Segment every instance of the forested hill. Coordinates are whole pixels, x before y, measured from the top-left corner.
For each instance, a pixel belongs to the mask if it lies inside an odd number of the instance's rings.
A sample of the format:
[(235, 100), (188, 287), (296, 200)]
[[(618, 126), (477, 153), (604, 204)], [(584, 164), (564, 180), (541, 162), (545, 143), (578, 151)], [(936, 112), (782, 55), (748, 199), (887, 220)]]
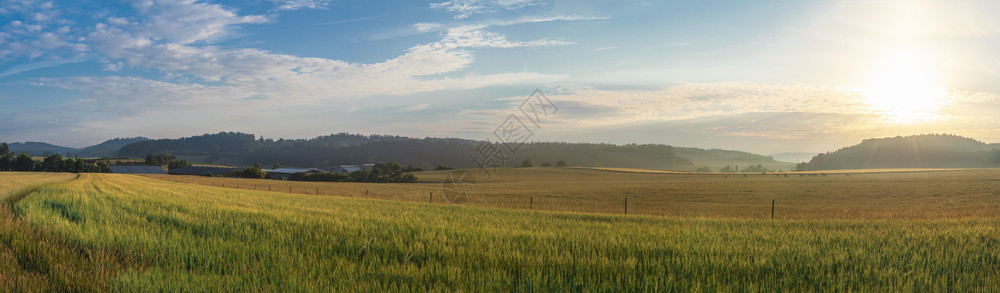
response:
[[(343, 164), (354, 164), (393, 161), (429, 169), (441, 165), (462, 168), (476, 167), (473, 159), (484, 149), (478, 149), (479, 141), (449, 138), (413, 138), (384, 135), (364, 135), (341, 133), (309, 139), (255, 139), (255, 135), (236, 132), (224, 132), (177, 139), (161, 139), (136, 142), (121, 148), (118, 152), (118, 156), (140, 158), (149, 154), (168, 153), (197, 162), (238, 165), (262, 163), (266, 168), (276, 163), (286, 166), (327, 168)], [(672, 169), (693, 169), (692, 162), (673, 153), (673, 147), (665, 145), (625, 145), (539, 142), (521, 145), (511, 156), (508, 150), (504, 166), (514, 166), (529, 158), (537, 165), (545, 163), (554, 164), (561, 160), (575, 166), (591, 166)], [(505, 146), (497, 144), (493, 146), (500, 148)]]
[(819, 154), (806, 163), (802, 163), (797, 166), (797, 170), (863, 169), (868, 168), (956, 168), (993, 167), (1000, 166), (1000, 145), (994, 144), (988, 144), (969, 138), (959, 136), (942, 134), (921, 135), (866, 139), (859, 144), (841, 149), (831, 153)]
[(23, 152), (37, 156), (47, 156), (53, 154), (59, 154), (63, 155), (69, 153), (74, 153), (78, 151), (77, 149), (59, 146), (41, 142), (30, 142), (18, 143), (17, 142), (8, 144), (10, 151), (15, 154), (19, 154)]
[(707, 149), (684, 147), (674, 147), (674, 153), (681, 157), (689, 159), (698, 167), (707, 167), (712, 171), (718, 171), (718, 168), (731, 165), (736, 166), (750, 166), (755, 164), (759, 164), (768, 170), (779, 171), (789, 171), (796, 167), (794, 163), (779, 161), (772, 157), (740, 151), (716, 149)]
[(78, 155), (84, 157), (107, 157), (114, 156), (118, 150), (127, 145), (133, 143), (148, 140), (146, 137), (133, 137), (131, 138), (117, 138), (108, 140), (100, 144), (84, 148), (78, 150)]
[(119, 138), (111, 139), (96, 145), (80, 149), (60, 146), (39, 142), (9, 143), (10, 152), (17, 154), (24, 152), (36, 156), (48, 156), (52, 154), (57, 154), (64, 155), (68, 157), (109, 157), (114, 156), (119, 149), (128, 144), (140, 141), (148, 140), (148, 138), (142, 137), (135, 137), (131, 138)]

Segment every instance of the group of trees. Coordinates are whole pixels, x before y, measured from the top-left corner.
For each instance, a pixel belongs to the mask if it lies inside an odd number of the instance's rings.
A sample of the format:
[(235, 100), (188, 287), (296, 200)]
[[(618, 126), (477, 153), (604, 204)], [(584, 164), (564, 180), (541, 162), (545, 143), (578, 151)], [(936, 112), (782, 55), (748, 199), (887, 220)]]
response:
[(151, 154), (147, 155), (145, 159), (144, 164), (150, 166), (160, 166), (167, 165), (168, 170), (184, 167), (191, 166), (191, 164), (185, 160), (178, 160), (175, 156), (168, 153), (163, 153), (159, 155), (155, 155)]
[[(739, 168), (739, 165), (734, 165), (726, 166), (720, 169), (719, 173), (734, 173), (738, 172), (743, 173), (771, 172), (772, 170), (764, 167), (763, 165), (758, 163), (759, 164), (752, 164), (742, 169)], [(706, 171), (709, 167), (705, 167), (695, 170), (701, 172), (710, 172), (710, 170)]]
[(78, 158), (64, 158), (58, 154), (54, 154), (47, 157), (41, 161), (35, 161), (31, 156), (26, 153), (22, 153), (16, 156), (10, 151), (7, 143), (0, 143), (0, 171), (25, 171), (48, 172), (98, 173), (104, 173), (109, 172), (108, 163), (106, 160), (86, 160)]
[[(520, 164), (518, 167), (534, 167), (534, 162), (529, 158), (525, 158)], [(556, 166), (567, 166), (566, 162), (563, 160), (558, 160), (555, 165)], [(545, 162), (540, 166), (544, 167), (548, 167), (553, 166), (551, 163)]]
[(376, 163), (371, 170), (361, 170), (348, 173), (324, 172), (314, 174), (300, 173), (292, 174), (289, 179), (293, 181), (312, 181), (335, 182), (361, 182), (384, 183), (409, 183), (416, 182), (417, 177), (409, 172), (421, 170), (412, 166), (408, 166), (404, 167), (396, 162), (390, 162), (386, 163)]

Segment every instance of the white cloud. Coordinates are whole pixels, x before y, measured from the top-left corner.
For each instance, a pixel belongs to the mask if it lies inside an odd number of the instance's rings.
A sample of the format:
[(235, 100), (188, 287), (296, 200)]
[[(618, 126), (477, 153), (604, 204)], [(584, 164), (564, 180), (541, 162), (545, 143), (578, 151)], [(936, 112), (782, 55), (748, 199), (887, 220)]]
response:
[[(832, 133), (854, 139), (864, 138), (863, 135), (886, 135), (898, 130), (932, 132), (974, 131), (995, 128), (993, 124), (985, 125), (980, 121), (997, 121), (1000, 95), (978, 91), (950, 90), (946, 103), (926, 117), (906, 123), (893, 122), (891, 115), (874, 108), (860, 95), (847, 88), (835, 88), (805, 85), (776, 85), (752, 83), (691, 83), (654, 90), (601, 90), (588, 87), (571, 86), (544, 89), (548, 96), (560, 108), (559, 115), (552, 118), (546, 125), (568, 131), (575, 128), (602, 127), (608, 129), (626, 128), (645, 133), (654, 133), (658, 127), (676, 127), (684, 130), (688, 124), (695, 125), (707, 131), (715, 131), (718, 136), (727, 135), (796, 138), (816, 137)], [(520, 103), (525, 97), (506, 98), (513, 104)]]
[(485, 14), (503, 10), (515, 10), (530, 6), (537, 6), (543, 4), (534, 0), (452, 0), (443, 2), (431, 3), (430, 7), (436, 9), (442, 9), (453, 14), (456, 19), (461, 19), (478, 14)]
[(444, 25), (437, 23), (418, 23), (413, 25), (413, 28), (422, 33), (440, 30), (441, 29), (445, 27)]
[(451, 13), (455, 14), (455, 18), (459, 19), (466, 18), (471, 15), (476, 14), (485, 13), (488, 8), (484, 5), (480, 5), (478, 0), (454, 0), (450, 1), (429, 4), (431, 8), (439, 9), (443, 9)]
[(848, 113), (870, 113), (861, 96), (842, 89), (802, 85), (773, 85), (750, 83), (692, 83), (655, 90), (601, 90), (585, 87), (581, 88), (577, 87), (567, 91), (553, 90), (548, 97), (558, 104), (564, 102), (566, 108), (574, 107), (579, 109), (562, 111), (575, 117), (566, 118), (578, 124), (585, 125), (606, 125), (641, 122), (678, 120), (712, 116), (762, 112)]
[[(551, 46), (572, 44), (561, 40), (513, 40), (502, 34), (486, 31), (489, 26), (530, 22), (526, 19), (497, 23), (451, 27), (427, 23), (413, 26), (418, 30), (441, 31), (441, 40), (413, 46), (398, 56), (379, 62), (359, 63), (333, 59), (301, 57), (252, 48), (222, 48), (213, 44), (236, 34), (242, 26), (269, 21), (263, 16), (243, 16), (224, 6), (191, 0), (152, 0), (131, 2), (135, 15), (102, 15), (103, 20), (88, 28), (68, 29), (66, 25), (34, 33), (25, 21), (16, 24), (23, 33), (37, 35), (36, 47), (56, 51), (92, 51), (108, 72), (119, 72), (127, 68), (139, 68), (161, 73), (161, 77), (78, 77), (33, 79), (33, 85), (80, 91), (83, 95), (54, 111), (92, 117), (74, 120), (77, 124), (96, 129), (114, 128), (115, 121), (134, 121), (142, 115), (152, 114), (181, 117), (210, 109), (220, 115), (253, 116), (281, 107), (315, 107), (352, 99), (390, 95), (405, 95), (443, 90), (464, 90), (499, 85), (564, 81), (568, 76), (528, 72), (481, 74), (457, 74), (474, 62), (476, 48), (510, 48)], [(402, 113), (430, 108), (430, 104), (421, 103), (399, 109)], [(0, 35), (0, 49), (8, 44), (6, 35)], [(95, 110), (88, 115), (78, 107)], [(306, 8), (312, 2), (298, 1)]]
[(229, 36), (233, 31), (233, 26), (242, 24), (263, 23), (269, 21), (266, 17), (258, 15), (244, 16), (237, 15), (234, 11), (220, 5), (203, 3), (192, 0), (159, 0), (157, 1), (141, 1), (133, 3), (141, 20), (132, 23), (131, 32), (137, 37), (170, 43), (187, 44), (202, 41), (215, 41)]
[(71, 27), (72, 21), (60, 18), (61, 13), (57, 10), (52, 2), (28, 1), (0, 1), (0, 6), (5, 6), (4, 19), (9, 21), (3, 24), (3, 30), (0, 34), (0, 63), (16, 57), (26, 56), (32, 59), (41, 58), (77, 58), (80, 53), (89, 50), (88, 46), (78, 39), (77, 30)]
[[(251, 90), (273, 101), (303, 103), (332, 98), (355, 98), (379, 95), (401, 95), (445, 89), (461, 89), (535, 80), (557, 80), (564, 77), (527, 72), (517, 73), (478, 75), (435, 79), (434, 75), (457, 72), (465, 68), (475, 60), (471, 48), (507, 48), (564, 45), (571, 42), (555, 40), (512, 41), (502, 34), (485, 31), (486, 25), (453, 27), (447, 30), (440, 41), (414, 46), (401, 55), (382, 62), (363, 64), (320, 58), (306, 58), (255, 49), (224, 49), (200, 43), (211, 41), (228, 34), (239, 24), (256, 22), (259, 18), (239, 16), (218, 6), (201, 4), (188, 1), (178, 1), (165, 5), (150, 3), (135, 6), (141, 11), (154, 11), (161, 5), (169, 12), (154, 15), (142, 14), (152, 22), (175, 28), (173, 32), (162, 35), (160, 30), (150, 30), (146, 19), (124, 21), (120, 18), (110, 18), (107, 22), (98, 24), (88, 37), (106, 58), (106, 70), (116, 71), (125, 66), (157, 69), (165, 73), (167, 78), (180, 81), (189, 78), (211, 82), (221, 82), (222, 86)], [(168, 20), (164, 15), (173, 15), (196, 9), (207, 10), (192, 17), (175, 17)]]
[(270, 0), (280, 6), (275, 9), (279, 11), (284, 10), (289, 10), (312, 9), (323, 9), (328, 8), (329, 3), (333, 0)]

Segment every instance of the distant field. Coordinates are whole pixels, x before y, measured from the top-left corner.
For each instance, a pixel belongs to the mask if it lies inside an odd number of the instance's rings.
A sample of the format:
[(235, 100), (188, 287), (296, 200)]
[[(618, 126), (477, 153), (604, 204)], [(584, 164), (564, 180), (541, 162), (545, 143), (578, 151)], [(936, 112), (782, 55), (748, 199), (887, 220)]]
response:
[(727, 173), (705, 172), (683, 171), (628, 168), (590, 167), (571, 167), (569, 168), (583, 169), (613, 171), (639, 173), (685, 174), (725, 175), (770, 175), (774, 176), (779, 175), (820, 174), (835, 175), (840, 175), (860, 173), (895, 173), (918, 172), (934, 172), (947, 171), (974, 170), (972, 169), (966, 169), (952, 168), (948, 169), (938, 168), (893, 168), (871, 169), (855, 169), (833, 170), (795, 171), (764, 172), (750, 173), (741, 173), (737, 172)]
[[(651, 171), (622, 169), (606, 170), (575, 168), (537, 168), (502, 169), (492, 179), (480, 178), (475, 186), (476, 192), (465, 205), (474, 206), (615, 214), (625, 213), (625, 197), (628, 197), (628, 213), (635, 214), (681, 217), (711, 217), (768, 219), (771, 215), (771, 200), (775, 201), (775, 219), (926, 219), (1000, 216), (1000, 169), (936, 170), (932, 169), (852, 170), (850, 174), (825, 172), (754, 174), (705, 175), (696, 173)], [(188, 176), (151, 176), (162, 179), (209, 185), (284, 192), (423, 202), (448, 203), (441, 194), (442, 182), (448, 172), (417, 172), (420, 183), (409, 184), (337, 183), (315, 183)], [(457, 176), (465, 171), (451, 171)]]
[[(965, 292), (990, 291), (1000, 287), (1000, 217), (981, 215), (933, 214), (950, 219), (767, 220), (730, 218), (687, 218), (560, 213), (307, 195), (193, 185), (129, 175), (83, 174), (79, 179), (46, 185), (12, 204), (17, 215), (39, 231), (71, 246), (52, 253), (75, 251), (89, 266), (59, 266), (45, 257), (14, 255), (4, 266), (53, 277), (51, 283), (94, 285), (90, 287), (27, 285), (47, 291), (96, 290), (127, 291), (615, 291), (792, 291)], [(996, 199), (995, 195), (962, 195), (998, 189), (988, 180), (996, 171), (913, 174), (881, 174), (849, 177), (757, 178), (622, 173), (609, 171), (535, 168), (500, 173), (494, 180), (481, 182), (484, 197), (532, 194), (545, 186), (565, 195), (592, 197), (604, 191), (662, 191), (660, 197), (679, 203), (683, 197), (669, 195), (711, 187), (706, 194), (722, 194), (726, 199), (750, 202), (745, 194), (787, 185), (816, 190), (838, 188), (827, 192), (805, 192), (828, 204), (847, 198), (847, 202), (879, 192), (852, 194), (877, 185), (886, 185), (881, 191), (918, 192), (905, 186), (928, 180), (922, 189), (939, 188), (913, 197)], [(720, 201), (704, 194), (684, 203), (707, 214), (729, 217), (723, 212), (757, 208), (762, 206), (717, 206)], [(360, 187), (415, 191), (434, 184), (398, 185), (329, 185), (356, 194)], [(898, 212), (896, 205), (912, 205), (905, 197), (884, 195), (873, 208)], [(963, 183), (976, 186), (948, 194), (943, 191)], [(90, 279), (55, 278), (75, 272)], [(421, 179), (432, 180), (444, 173), (427, 173)], [(949, 185), (945, 182), (963, 178), (973, 180)], [(0, 172), (0, 182), (16, 180)], [(656, 197), (635, 195), (639, 203)], [(895, 218), (872, 212), (873, 218)]]

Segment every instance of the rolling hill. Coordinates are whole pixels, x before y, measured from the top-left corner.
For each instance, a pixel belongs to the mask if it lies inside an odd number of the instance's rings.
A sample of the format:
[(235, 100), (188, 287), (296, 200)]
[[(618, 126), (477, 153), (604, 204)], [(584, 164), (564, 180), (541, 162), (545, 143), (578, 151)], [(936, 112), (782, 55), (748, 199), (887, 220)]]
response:
[(995, 167), (1000, 166), (1000, 144), (989, 144), (969, 138), (954, 135), (940, 134), (928, 134), (924, 135), (902, 136), (867, 139), (856, 145), (843, 148), (836, 151), (817, 155), (808, 162), (797, 165), (797, 170), (865, 169), (870, 168), (966, 168)]
[[(138, 142), (123, 147), (117, 154), (123, 157), (143, 157), (148, 154), (167, 152), (190, 161), (234, 165), (247, 165), (259, 162), (266, 166), (277, 163), (287, 166), (312, 167), (324, 168), (342, 164), (354, 164), (381, 161), (395, 161), (428, 169), (440, 165), (465, 168), (476, 167), (470, 157), (481, 151), (480, 141), (454, 138), (415, 138), (386, 135), (364, 135), (339, 133), (308, 139), (256, 139), (255, 135), (235, 132), (224, 132), (176, 139), (161, 139)], [(538, 166), (546, 163), (553, 164), (561, 160), (575, 166), (613, 167), (688, 170), (704, 167), (717, 171), (721, 167), (733, 164), (741, 166), (760, 164), (771, 170), (790, 170), (796, 166), (792, 163), (777, 161), (773, 158), (741, 151), (680, 147), (658, 144), (628, 144), (622, 145), (589, 143), (534, 142), (521, 145), (513, 154), (504, 158), (504, 166), (514, 166), (529, 158)]]
[(48, 156), (52, 154), (58, 154), (66, 156), (93, 157), (113, 157), (120, 148), (131, 143), (148, 140), (146, 137), (134, 137), (132, 138), (119, 138), (111, 139), (96, 145), (78, 149), (77, 148), (65, 147), (42, 142), (9, 143), (8, 146), (11, 152), (16, 154), (24, 152), (34, 156)]
[(10, 143), (8, 146), (11, 152), (17, 154), (24, 152), (34, 156), (47, 156), (53, 154), (65, 155), (68, 153), (76, 153), (79, 149), (59, 146), (42, 142), (25, 142), (23, 143)]

